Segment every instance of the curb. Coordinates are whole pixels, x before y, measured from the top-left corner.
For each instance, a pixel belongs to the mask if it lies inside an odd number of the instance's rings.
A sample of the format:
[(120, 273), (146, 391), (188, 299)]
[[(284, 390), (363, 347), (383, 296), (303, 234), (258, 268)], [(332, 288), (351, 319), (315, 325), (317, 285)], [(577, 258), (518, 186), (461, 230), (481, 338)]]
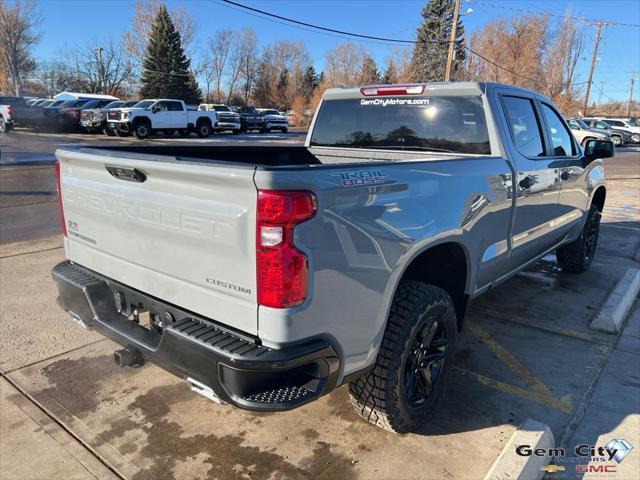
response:
[(553, 458), (549, 456), (520, 456), (515, 453), (515, 447), (522, 445), (529, 445), (532, 451), (540, 448), (552, 450), (555, 446), (555, 439), (548, 425), (528, 418), (516, 430), (484, 478), (484, 480), (504, 480), (508, 479), (529, 480), (539, 480), (546, 474), (544, 469)]
[(609, 333), (618, 334), (621, 330), (622, 324), (640, 290), (640, 269), (629, 268), (613, 290), (609, 295), (603, 305), (590, 324), (591, 329)]

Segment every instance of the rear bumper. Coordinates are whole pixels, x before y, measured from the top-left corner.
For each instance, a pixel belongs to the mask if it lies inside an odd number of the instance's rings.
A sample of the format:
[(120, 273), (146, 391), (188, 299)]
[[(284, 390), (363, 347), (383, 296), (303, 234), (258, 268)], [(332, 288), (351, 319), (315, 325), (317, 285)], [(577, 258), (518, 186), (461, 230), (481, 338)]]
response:
[[(262, 346), (257, 339), (233, 331), (111, 280), (70, 261), (65, 261), (55, 266), (51, 273), (58, 288), (58, 303), (76, 321), (80, 320), (87, 328), (95, 330), (119, 344), (137, 349), (145, 359), (182, 378), (188, 379), (190, 384), (199, 384), (210, 388), (219, 399), (244, 409), (256, 411), (282, 411), (292, 409), (316, 399), (336, 387), (339, 369), (339, 359), (330, 344), (323, 340), (311, 340), (306, 343), (278, 350)], [(123, 301), (135, 305), (142, 304), (147, 309), (163, 318), (170, 317), (174, 320), (163, 325), (162, 334), (134, 323), (121, 313)]]

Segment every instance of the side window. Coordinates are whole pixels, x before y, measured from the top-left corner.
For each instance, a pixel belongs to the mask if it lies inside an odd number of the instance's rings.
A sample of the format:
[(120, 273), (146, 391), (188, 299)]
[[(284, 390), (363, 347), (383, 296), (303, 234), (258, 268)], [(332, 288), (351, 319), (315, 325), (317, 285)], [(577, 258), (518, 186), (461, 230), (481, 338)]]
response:
[(180, 102), (167, 102), (169, 107), (169, 111), (181, 111), (183, 110), (182, 105)]
[(531, 100), (518, 97), (504, 96), (503, 99), (506, 112), (507, 122), (517, 149), (521, 154), (527, 157), (540, 157), (545, 155), (539, 120), (538, 119)]
[(168, 110), (168, 106), (167, 103), (169, 102), (158, 102), (156, 105), (156, 109), (161, 112), (164, 112)]
[(572, 129), (580, 130), (580, 127), (578, 123), (574, 120), (568, 120), (569, 127)]
[(553, 152), (553, 156), (571, 156), (575, 155), (574, 146), (571, 134), (564, 124), (563, 120), (557, 112), (545, 103), (542, 104), (542, 111), (549, 129), (548, 133), (551, 141)]

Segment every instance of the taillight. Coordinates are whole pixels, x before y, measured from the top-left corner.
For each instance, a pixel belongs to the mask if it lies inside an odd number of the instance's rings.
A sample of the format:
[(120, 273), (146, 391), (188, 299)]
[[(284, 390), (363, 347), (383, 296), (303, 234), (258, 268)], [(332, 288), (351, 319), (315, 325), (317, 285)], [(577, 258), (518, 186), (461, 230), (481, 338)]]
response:
[(61, 189), (61, 166), (59, 161), (56, 161), (55, 167), (57, 180), (58, 203), (60, 220), (62, 232), (65, 237), (67, 237), (67, 231), (64, 213)]
[(294, 229), (296, 225), (312, 218), (315, 214), (317, 209), (315, 196), (312, 192), (298, 191), (260, 190), (258, 193), (256, 233), (257, 283), (258, 304), (275, 308), (285, 308), (294, 306), (303, 302), (307, 296), (308, 280), (308, 260), (305, 254), (294, 247)]
[(388, 85), (384, 86), (369, 86), (360, 88), (361, 94), (365, 96), (375, 96), (398, 95), (421, 95), (424, 91), (426, 85)]
[(8, 115), (10, 117), (12, 116), (13, 110), (13, 106), (11, 105), (9, 105), (7, 109)]

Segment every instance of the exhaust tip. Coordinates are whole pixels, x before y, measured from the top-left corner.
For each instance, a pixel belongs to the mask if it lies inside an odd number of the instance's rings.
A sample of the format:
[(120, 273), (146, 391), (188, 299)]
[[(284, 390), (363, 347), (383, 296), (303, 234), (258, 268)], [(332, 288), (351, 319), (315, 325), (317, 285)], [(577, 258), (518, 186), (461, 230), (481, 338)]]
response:
[(115, 364), (122, 368), (127, 367), (133, 367), (135, 368), (143, 366), (145, 362), (143, 357), (141, 353), (137, 349), (131, 348), (124, 348), (114, 351), (113, 355)]

